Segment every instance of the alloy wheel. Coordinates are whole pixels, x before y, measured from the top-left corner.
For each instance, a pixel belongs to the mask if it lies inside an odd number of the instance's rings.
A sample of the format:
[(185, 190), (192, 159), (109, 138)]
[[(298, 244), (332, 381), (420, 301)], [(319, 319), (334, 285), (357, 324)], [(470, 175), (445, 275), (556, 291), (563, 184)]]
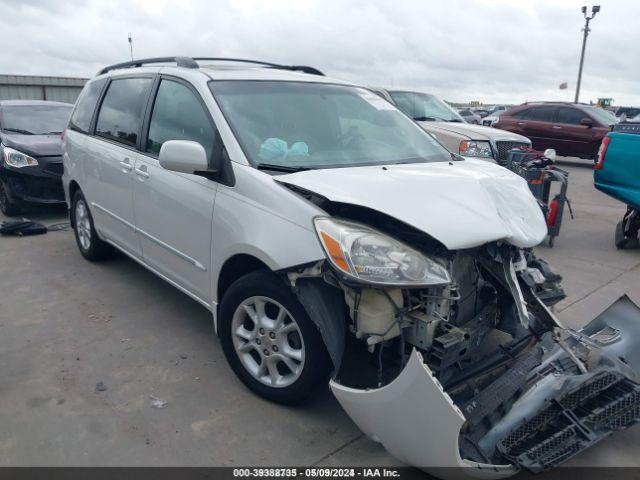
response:
[(233, 344), (237, 355), (245, 369), (257, 380), (270, 387), (279, 388), (286, 387), (294, 383), (301, 375), (305, 360), (305, 350), (301, 332), (298, 325), (286, 308), (276, 301), (267, 297), (255, 296), (246, 299), (238, 306), (232, 318), (231, 331)]
[(75, 213), (75, 226), (79, 242), (83, 250), (88, 250), (91, 245), (91, 227), (88, 210), (84, 200), (79, 200), (76, 202)]

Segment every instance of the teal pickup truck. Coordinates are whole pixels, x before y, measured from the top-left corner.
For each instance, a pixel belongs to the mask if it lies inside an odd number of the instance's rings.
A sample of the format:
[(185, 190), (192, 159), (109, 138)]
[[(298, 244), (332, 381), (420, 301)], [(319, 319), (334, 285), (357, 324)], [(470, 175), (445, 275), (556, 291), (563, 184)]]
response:
[(614, 126), (611, 132), (603, 139), (594, 172), (595, 187), (606, 194), (626, 204), (628, 210), (617, 225), (615, 235), (615, 243), (618, 248), (640, 248), (640, 240), (638, 235), (640, 228), (640, 122), (627, 123), (623, 122)]

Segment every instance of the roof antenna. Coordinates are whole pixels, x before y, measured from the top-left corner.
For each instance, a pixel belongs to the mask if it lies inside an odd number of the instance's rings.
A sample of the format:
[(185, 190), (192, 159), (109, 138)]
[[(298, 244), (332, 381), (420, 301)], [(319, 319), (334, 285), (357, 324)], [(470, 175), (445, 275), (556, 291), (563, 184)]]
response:
[(128, 36), (128, 41), (130, 49), (130, 53), (131, 61), (133, 61), (133, 42), (131, 33), (129, 31)]

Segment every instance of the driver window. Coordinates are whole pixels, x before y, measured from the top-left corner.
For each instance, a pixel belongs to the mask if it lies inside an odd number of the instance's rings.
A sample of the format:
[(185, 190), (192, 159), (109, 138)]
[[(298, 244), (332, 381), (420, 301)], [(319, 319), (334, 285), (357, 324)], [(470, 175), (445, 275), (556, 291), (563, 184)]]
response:
[(153, 154), (158, 155), (163, 142), (170, 140), (189, 140), (198, 142), (203, 146), (207, 154), (207, 158), (211, 158), (216, 137), (214, 129), (203, 107), (191, 90), (181, 83), (169, 80), (162, 80), (158, 89), (149, 125), (149, 131), (146, 146), (146, 151)]

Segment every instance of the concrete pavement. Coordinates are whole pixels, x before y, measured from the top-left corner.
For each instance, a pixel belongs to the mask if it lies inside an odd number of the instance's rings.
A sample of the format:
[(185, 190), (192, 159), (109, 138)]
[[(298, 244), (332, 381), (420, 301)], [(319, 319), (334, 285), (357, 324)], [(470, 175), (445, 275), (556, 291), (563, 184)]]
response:
[[(398, 465), (381, 447), (362, 435), (327, 390), (308, 406), (296, 408), (273, 405), (248, 392), (229, 370), (213, 331), (209, 312), (123, 255), (97, 265), (82, 260), (69, 230), (28, 238), (0, 238), (0, 465), (148, 466), (301, 465)], [(624, 212), (624, 206), (594, 190), (588, 161), (565, 165), (571, 172), (569, 193), (576, 217), (573, 221), (566, 212), (563, 229), (553, 248), (539, 247), (537, 252), (564, 276), (568, 297), (556, 308), (561, 320), (574, 327), (586, 323), (625, 292), (640, 304), (640, 251), (618, 251), (613, 244), (614, 226)], [(617, 434), (570, 462), (574, 465), (639, 465), (640, 427)], [(65, 221), (64, 210), (31, 212), (24, 215), (47, 224)], [(165, 408), (153, 408), (151, 395), (167, 402)], [(98, 381), (107, 386), (105, 391), (95, 391)]]

